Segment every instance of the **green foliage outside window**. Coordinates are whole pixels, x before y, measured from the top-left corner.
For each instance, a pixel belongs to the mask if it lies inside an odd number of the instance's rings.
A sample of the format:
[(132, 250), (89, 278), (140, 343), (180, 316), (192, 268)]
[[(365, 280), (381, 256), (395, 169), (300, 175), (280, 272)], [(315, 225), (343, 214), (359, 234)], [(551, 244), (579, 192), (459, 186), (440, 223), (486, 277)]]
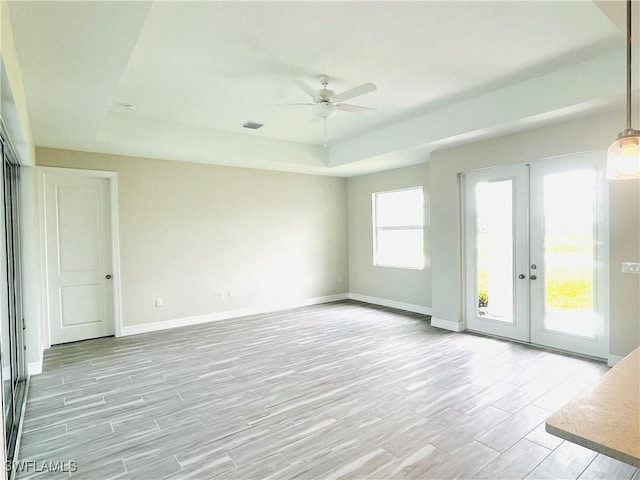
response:
[[(593, 290), (593, 279), (591, 270), (563, 268), (549, 268), (546, 272), (546, 306), (550, 309), (566, 310), (581, 309), (591, 309), (594, 307), (593, 302), (594, 291)], [(478, 307), (489, 307), (488, 286), (488, 276), (486, 270), (479, 271), (478, 292)]]
[(546, 302), (547, 308), (564, 310), (573, 309), (593, 309), (593, 297), (594, 293), (593, 288), (592, 271), (578, 270), (562, 268), (547, 269), (546, 280)]

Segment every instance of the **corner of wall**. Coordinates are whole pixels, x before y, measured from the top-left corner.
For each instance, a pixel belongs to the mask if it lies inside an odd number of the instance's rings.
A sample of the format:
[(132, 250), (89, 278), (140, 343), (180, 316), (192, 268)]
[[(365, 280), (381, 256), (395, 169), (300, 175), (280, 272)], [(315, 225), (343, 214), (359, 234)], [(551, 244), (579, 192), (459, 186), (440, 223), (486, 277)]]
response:
[(39, 361), (33, 362), (29, 362), (27, 365), (28, 375), (30, 376), (37, 375), (42, 373), (43, 366), (43, 362), (42, 359)]
[(12, 28), (8, 2), (2, 0), (0, 7), (1, 11), (0, 20), (0, 62), (2, 71), (0, 93), (1, 100), (0, 107), (0, 116), (8, 131), (19, 155), (21, 164), (35, 166), (35, 150), (28, 110), (21, 69)]

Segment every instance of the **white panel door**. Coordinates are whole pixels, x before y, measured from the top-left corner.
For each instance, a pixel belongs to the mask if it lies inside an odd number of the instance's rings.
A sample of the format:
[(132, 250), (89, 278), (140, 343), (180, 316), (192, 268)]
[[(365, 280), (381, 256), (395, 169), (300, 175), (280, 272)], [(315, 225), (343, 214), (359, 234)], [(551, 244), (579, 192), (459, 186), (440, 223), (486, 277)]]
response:
[(527, 211), (528, 205), (528, 172), (525, 164), (484, 170), (465, 174), (465, 190), (466, 246), (465, 257), (467, 266), (466, 285), (466, 321), (469, 329), (523, 341), (529, 341), (528, 223)]
[(112, 253), (110, 219), (110, 192), (108, 179), (85, 176), (72, 172), (48, 172), (44, 173), (44, 187), (49, 315), (51, 344), (57, 344), (113, 335), (115, 328), (112, 277)]

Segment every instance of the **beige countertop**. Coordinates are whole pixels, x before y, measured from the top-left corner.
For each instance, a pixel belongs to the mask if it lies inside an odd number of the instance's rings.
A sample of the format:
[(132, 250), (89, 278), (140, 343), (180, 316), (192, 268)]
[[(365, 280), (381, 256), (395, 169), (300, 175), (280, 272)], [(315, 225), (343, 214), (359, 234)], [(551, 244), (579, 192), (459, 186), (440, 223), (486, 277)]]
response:
[(547, 418), (546, 427), (547, 432), (598, 452), (640, 468), (640, 348), (637, 348), (609, 371), (594, 385)]

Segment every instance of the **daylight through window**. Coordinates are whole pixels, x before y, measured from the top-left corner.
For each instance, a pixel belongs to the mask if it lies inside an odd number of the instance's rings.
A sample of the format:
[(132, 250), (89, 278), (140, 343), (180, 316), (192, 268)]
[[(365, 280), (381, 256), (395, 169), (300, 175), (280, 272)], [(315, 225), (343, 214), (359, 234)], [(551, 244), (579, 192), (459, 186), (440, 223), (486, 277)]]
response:
[(408, 189), (374, 193), (372, 197), (373, 207), (374, 265), (381, 266), (422, 269), (425, 262), (424, 251), (425, 200), (422, 186)]

